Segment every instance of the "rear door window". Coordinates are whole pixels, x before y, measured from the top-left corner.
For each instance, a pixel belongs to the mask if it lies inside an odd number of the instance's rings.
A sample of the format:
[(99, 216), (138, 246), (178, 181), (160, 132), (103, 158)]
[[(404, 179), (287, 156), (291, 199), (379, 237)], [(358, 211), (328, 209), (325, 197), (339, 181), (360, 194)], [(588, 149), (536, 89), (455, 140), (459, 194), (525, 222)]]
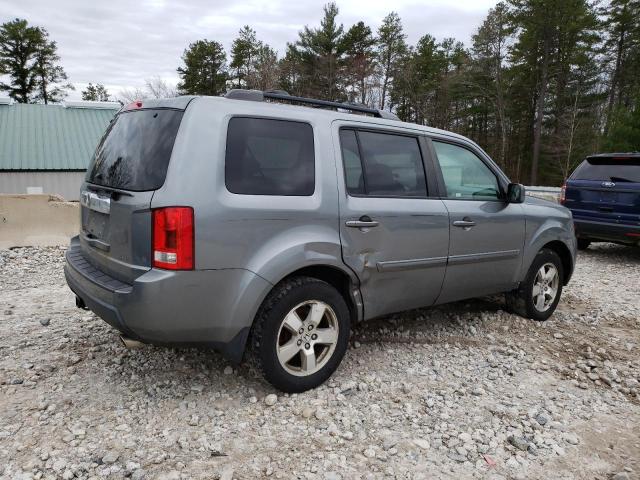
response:
[(225, 166), (225, 182), (227, 188), (231, 193), (253, 195), (308, 196), (313, 195), (315, 188), (315, 167), (313, 130), (311, 125), (302, 122), (268, 119), (236, 117), (230, 120), (227, 135)]
[(363, 195), (366, 193), (364, 183), (364, 179), (360, 155), (355, 131), (342, 129), (340, 133), (341, 150), (344, 165), (347, 190), (351, 195)]
[(341, 148), (345, 172), (346, 184), (348, 193), (352, 195), (384, 196), (399, 197), (427, 197), (426, 179), (420, 147), (416, 137), (383, 132), (375, 132), (360, 130), (343, 129), (340, 133)]
[(156, 190), (163, 185), (179, 126), (183, 116), (183, 111), (167, 109), (146, 109), (119, 113), (110, 125), (98, 146), (87, 172), (86, 180), (93, 184), (127, 190), (138, 191)]
[(617, 183), (629, 182), (634, 183), (640, 183), (640, 159), (591, 158), (584, 161), (575, 171), (571, 178), (577, 180), (602, 181), (611, 181)]

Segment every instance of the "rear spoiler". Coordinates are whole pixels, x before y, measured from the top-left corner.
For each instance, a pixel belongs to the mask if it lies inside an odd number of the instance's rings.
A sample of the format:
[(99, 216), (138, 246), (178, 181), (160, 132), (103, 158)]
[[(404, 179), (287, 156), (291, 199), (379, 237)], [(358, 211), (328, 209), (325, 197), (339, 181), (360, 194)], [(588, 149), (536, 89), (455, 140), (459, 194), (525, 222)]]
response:
[(118, 112), (119, 113), (132, 110), (141, 109), (152, 109), (165, 108), (175, 110), (180, 110), (184, 111), (192, 100), (198, 98), (195, 96), (180, 96), (176, 97), (159, 99), (143, 99), (135, 101), (123, 106)]
[(627, 152), (623, 153), (605, 153), (587, 156), (586, 159), (587, 161), (610, 160), (640, 160), (640, 152)]

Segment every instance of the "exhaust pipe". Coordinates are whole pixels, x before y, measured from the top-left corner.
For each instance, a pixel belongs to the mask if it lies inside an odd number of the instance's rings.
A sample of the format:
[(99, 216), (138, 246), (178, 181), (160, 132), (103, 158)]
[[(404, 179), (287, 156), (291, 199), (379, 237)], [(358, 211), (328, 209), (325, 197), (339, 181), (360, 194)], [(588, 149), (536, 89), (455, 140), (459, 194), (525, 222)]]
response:
[(123, 335), (122, 336), (121, 334), (120, 339), (123, 345), (128, 349), (138, 349), (140, 348), (145, 344), (141, 342), (130, 338)]

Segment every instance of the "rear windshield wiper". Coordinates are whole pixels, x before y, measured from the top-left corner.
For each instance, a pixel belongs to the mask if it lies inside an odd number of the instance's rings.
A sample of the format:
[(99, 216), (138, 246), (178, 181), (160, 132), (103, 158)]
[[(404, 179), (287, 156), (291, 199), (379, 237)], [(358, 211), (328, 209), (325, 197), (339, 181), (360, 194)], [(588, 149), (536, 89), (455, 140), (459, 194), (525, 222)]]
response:
[(635, 183), (634, 180), (629, 179), (622, 177), (611, 176), (610, 179), (611, 181), (616, 182), (626, 182)]

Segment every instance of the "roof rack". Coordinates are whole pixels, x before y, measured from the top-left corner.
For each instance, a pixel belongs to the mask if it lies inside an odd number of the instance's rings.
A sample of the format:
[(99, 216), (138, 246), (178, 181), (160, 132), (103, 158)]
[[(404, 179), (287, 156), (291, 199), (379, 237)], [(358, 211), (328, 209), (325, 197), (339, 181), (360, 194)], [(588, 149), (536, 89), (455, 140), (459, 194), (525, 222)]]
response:
[(239, 89), (231, 89), (225, 96), (225, 98), (249, 101), (260, 101), (273, 100), (283, 102), (287, 102), (322, 108), (338, 109), (367, 114), (379, 118), (394, 120), (399, 120), (396, 115), (388, 111), (370, 108), (364, 105), (353, 103), (346, 103), (322, 100), (296, 96), (291, 95), (284, 91), (280, 90), (270, 90), (266, 91)]

